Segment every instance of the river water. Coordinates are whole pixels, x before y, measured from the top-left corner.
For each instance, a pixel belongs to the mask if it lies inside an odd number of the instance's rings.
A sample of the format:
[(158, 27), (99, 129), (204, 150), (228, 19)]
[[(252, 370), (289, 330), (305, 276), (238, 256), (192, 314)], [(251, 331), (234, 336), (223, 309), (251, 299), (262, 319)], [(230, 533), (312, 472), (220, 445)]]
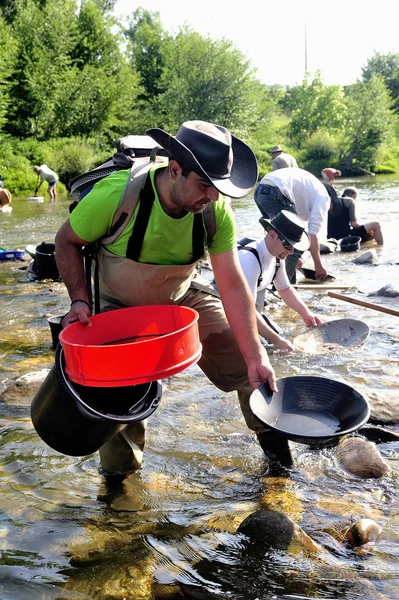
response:
[[(40, 440), (30, 421), (30, 401), (40, 383), (23, 379), (28, 373), (41, 377), (55, 363), (47, 317), (65, 313), (69, 302), (62, 283), (29, 281), (26, 272), (29, 255), (22, 261), (0, 262), (0, 393), (0, 600), (53, 600), (61, 598), (104, 599), (219, 598), (242, 599), (297, 598), (399, 599), (399, 508), (398, 491), (399, 443), (380, 443), (378, 448), (393, 470), (381, 480), (362, 480), (341, 470), (331, 449), (313, 450), (303, 444), (291, 444), (296, 466), (288, 472), (271, 470), (252, 434), (246, 429), (234, 394), (224, 394), (212, 386), (195, 365), (164, 382), (161, 406), (150, 418), (143, 469), (118, 486), (109, 487), (100, 473), (97, 454), (80, 458), (61, 455)], [(361, 348), (318, 353), (269, 351), (278, 377), (303, 374), (342, 380), (365, 394), (374, 393), (398, 407), (399, 318), (329, 297), (326, 291), (307, 289), (298, 293), (324, 321), (344, 317), (360, 318), (370, 326), (371, 334)], [(365, 245), (360, 252), (374, 248), (380, 263), (376, 266), (353, 264), (354, 253), (336, 253), (323, 256), (327, 271), (336, 277), (336, 282), (352, 289), (336, 291), (398, 310), (398, 299), (367, 295), (390, 283), (399, 288), (399, 180), (391, 176), (338, 181), (339, 190), (354, 184), (360, 189), (358, 203), (361, 221), (380, 220), (385, 237), (384, 247)], [(328, 548), (325, 556), (314, 556), (304, 551), (280, 550), (248, 545), (248, 539), (236, 530), (245, 517), (262, 507), (282, 511), (321, 544), (327, 539), (319, 524), (333, 528), (340, 519), (370, 517), (382, 526), (384, 535), (368, 555), (360, 555), (343, 544)], [(54, 241), (55, 233), (68, 214), (68, 199), (62, 198), (55, 204), (30, 202), (15, 198), (12, 214), (0, 214), (0, 246), (9, 249), (25, 248), (29, 244)], [(238, 236), (260, 236), (259, 214), (251, 197), (233, 203), (238, 225)], [(291, 339), (306, 329), (298, 316), (283, 305), (271, 302), (270, 313)]]

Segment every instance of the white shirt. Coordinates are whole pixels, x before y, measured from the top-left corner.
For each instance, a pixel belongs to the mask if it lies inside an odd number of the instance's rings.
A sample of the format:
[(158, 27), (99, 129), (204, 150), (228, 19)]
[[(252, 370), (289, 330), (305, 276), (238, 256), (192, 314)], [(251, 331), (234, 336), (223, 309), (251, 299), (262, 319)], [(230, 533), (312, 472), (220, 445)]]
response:
[(58, 181), (58, 177), (56, 173), (49, 168), (46, 164), (44, 164), (40, 166), (41, 170), (39, 176), (40, 174), (40, 181), (42, 182), (46, 180), (50, 183), (56, 181)]
[(275, 277), (274, 276), (276, 268), (276, 258), (269, 251), (266, 246), (265, 237), (246, 245), (257, 250), (262, 269), (262, 281), (258, 287), (258, 280), (260, 276), (260, 268), (259, 263), (255, 255), (249, 251), (244, 249), (238, 250), (238, 255), (243, 273), (247, 281), (253, 297), (256, 303), (257, 310), (262, 311), (264, 304), (264, 300), (265, 290), (273, 281), (277, 291), (290, 287), (290, 283), (286, 271), (285, 260), (280, 260), (280, 266)]
[(298, 168), (284, 168), (272, 172), (263, 177), (260, 183), (267, 184), (270, 182), (278, 187), (282, 194), (291, 200), (295, 205), (297, 213), (304, 221), (308, 223), (308, 233), (316, 235), (321, 239), (327, 239), (327, 217), (330, 204), (330, 198), (325, 187), (316, 177), (306, 170)]

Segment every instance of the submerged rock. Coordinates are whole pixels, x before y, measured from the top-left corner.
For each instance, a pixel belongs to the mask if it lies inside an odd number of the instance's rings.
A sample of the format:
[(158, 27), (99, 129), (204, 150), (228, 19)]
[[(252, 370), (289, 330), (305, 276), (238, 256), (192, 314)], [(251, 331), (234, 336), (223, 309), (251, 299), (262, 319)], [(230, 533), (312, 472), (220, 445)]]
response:
[(266, 508), (262, 508), (249, 515), (239, 526), (237, 531), (247, 536), (250, 540), (252, 544), (259, 545), (262, 549), (271, 548), (281, 550), (285, 550), (290, 554), (305, 554), (319, 556), (324, 555), (324, 549), (310, 538), (307, 534), (284, 513)]
[(379, 478), (389, 471), (390, 467), (382, 458), (374, 443), (366, 440), (360, 437), (352, 436), (354, 437), (343, 437), (340, 441), (336, 449), (336, 455), (340, 464), (345, 471), (352, 474), (365, 479), (370, 478)]
[(34, 383), (41, 383), (44, 381), (50, 370), (45, 368), (39, 371), (31, 372), (24, 375), (18, 378), (15, 382), (16, 386), (21, 387), (25, 387), (29, 386)]
[(399, 290), (395, 289), (392, 284), (388, 284), (377, 291), (375, 292), (369, 293), (368, 296), (375, 296), (375, 295), (394, 298), (399, 296)]
[(370, 551), (378, 540), (382, 537), (382, 528), (373, 519), (364, 518), (357, 521), (345, 532), (345, 536), (349, 544), (354, 548), (360, 549), (362, 553), (366, 553)]
[(368, 264), (377, 265), (379, 264), (379, 260), (377, 254), (375, 250), (370, 250), (372, 251), (365, 252), (365, 253), (358, 256), (354, 259), (351, 262), (355, 264)]

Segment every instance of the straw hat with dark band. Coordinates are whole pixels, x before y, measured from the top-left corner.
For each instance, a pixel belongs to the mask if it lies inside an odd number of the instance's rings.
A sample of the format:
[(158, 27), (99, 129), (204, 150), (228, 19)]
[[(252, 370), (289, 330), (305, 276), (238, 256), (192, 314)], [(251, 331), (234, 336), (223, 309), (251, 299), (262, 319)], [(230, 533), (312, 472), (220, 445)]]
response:
[(206, 122), (197, 120), (184, 122), (175, 137), (158, 128), (149, 129), (145, 132), (151, 137), (177, 161), (211, 183), (220, 193), (235, 198), (240, 198), (248, 194), (256, 183), (258, 176), (258, 166), (256, 158), (252, 150), (243, 142), (234, 136), (224, 127)]

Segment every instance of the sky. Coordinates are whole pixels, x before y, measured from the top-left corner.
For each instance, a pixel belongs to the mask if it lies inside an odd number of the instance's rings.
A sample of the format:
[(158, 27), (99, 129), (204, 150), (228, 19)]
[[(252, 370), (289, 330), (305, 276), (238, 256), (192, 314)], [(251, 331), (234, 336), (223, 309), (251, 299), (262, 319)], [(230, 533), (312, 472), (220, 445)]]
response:
[(361, 78), (361, 69), (375, 52), (386, 53), (392, 52), (399, 53), (398, 13), (398, 0), (386, 0), (380, 5), (357, 0), (338, 0), (328, 3), (321, 0), (276, 0), (272, 2), (263, 0), (233, 0), (229, 2), (222, 0), (145, 0), (141, 2), (133, 0), (117, 0), (114, 13), (125, 19), (140, 6), (152, 12), (159, 11), (163, 28), (172, 33), (176, 33), (185, 22), (196, 31), (213, 39), (226, 38), (232, 41), (257, 70), (257, 77), (266, 84), (296, 85), (302, 82), (306, 66), (310, 75), (320, 70), (324, 82), (329, 85), (339, 84), (348, 85)]

